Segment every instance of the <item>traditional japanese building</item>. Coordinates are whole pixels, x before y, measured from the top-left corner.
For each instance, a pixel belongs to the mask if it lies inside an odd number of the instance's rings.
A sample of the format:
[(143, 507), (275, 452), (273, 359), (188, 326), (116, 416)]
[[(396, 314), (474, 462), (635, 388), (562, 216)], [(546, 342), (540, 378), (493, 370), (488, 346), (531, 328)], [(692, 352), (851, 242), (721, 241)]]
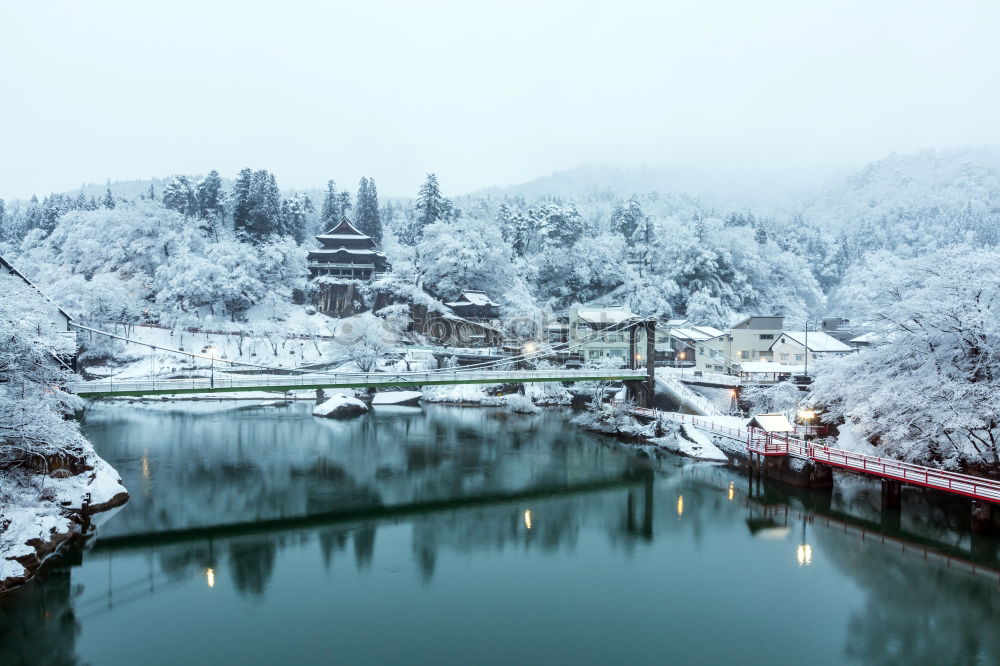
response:
[(484, 291), (464, 290), (457, 300), (445, 304), (458, 316), (474, 321), (491, 320), (499, 317), (499, 304), (492, 301)]
[(311, 278), (326, 277), (346, 280), (369, 280), (375, 275), (389, 270), (385, 255), (376, 250), (374, 239), (360, 232), (344, 218), (337, 226), (327, 232), (316, 237), (323, 248), (310, 251), (307, 258)]

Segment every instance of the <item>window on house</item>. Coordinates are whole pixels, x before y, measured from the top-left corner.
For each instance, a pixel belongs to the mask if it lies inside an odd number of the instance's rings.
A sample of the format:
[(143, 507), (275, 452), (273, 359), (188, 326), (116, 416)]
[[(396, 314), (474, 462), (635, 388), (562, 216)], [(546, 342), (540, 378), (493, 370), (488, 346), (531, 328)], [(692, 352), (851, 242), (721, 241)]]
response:
[(762, 340), (772, 340), (774, 339), (774, 335), (772, 334), (759, 334), (759, 339)]
[(589, 350), (588, 353), (588, 358), (593, 359), (597, 359), (601, 357), (601, 350)]
[(795, 360), (797, 361), (801, 361), (804, 360), (804, 355), (800, 354), (796, 354), (795, 356)]
[(782, 353), (780, 354), (780, 358), (783, 362), (784, 361), (788, 360), (789, 356), (789, 354), (787, 353)]
[(749, 350), (740, 350), (739, 353), (739, 358), (742, 360), (749, 360), (751, 357), (751, 351)]
[(625, 352), (621, 349), (616, 349), (618, 348), (614, 349), (610, 349), (610, 356), (613, 358), (622, 358)]

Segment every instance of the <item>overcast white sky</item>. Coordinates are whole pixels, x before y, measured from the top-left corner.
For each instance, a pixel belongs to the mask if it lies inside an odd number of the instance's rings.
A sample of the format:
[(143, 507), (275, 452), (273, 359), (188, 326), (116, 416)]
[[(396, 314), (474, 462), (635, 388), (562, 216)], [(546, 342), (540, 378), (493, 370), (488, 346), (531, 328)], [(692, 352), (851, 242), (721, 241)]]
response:
[(957, 145), (999, 144), (1000, 2), (943, 1), (775, 2), (758, 1), (638, 2), (473, 1), (231, 2), (48, 1), (0, 5), (0, 58), (4, 93), (0, 105), (0, 196), (15, 197), (72, 189), (86, 182), (218, 171), (231, 178), (243, 166), (273, 170), (281, 187), (320, 187), (329, 177), (353, 188), (361, 175), (374, 176), (383, 195), (412, 194), (427, 171), (437, 171), (447, 194), (518, 182), (585, 163), (642, 164), (792, 173), (860, 164), (888, 153)]

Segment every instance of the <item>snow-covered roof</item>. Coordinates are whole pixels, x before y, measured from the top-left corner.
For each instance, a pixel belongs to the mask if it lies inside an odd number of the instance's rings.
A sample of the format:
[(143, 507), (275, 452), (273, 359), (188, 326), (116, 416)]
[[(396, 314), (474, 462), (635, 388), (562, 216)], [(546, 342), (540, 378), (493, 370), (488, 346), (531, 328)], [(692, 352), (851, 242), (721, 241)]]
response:
[(687, 339), (697, 341), (702, 341), (718, 337), (725, 333), (711, 327), (703, 326), (691, 326), (693, 327), (675, 328), (668, 329), (668, 332), (671, 336), (682, 339)]
[(492, 301), (485, 292), (473, 290), (464, 290), (458, 300), (445, 304), (449, 306), (463, 306), (467, 305), (484, 306), (494, 306), (499, 307), (499, 304)]
[[(812, 352), (849, 352), (853, 351), (850, 346), (823, 332), (819, 331), (808, 331), (808, 349)], [(806, 332), (802, 331), (784, 331), (777, 339), (772, 348), (776, 345), (786, 342), (790, 342), (804, 348), (806, 339)]]
[(608, 325), (613, 324), (618, 324), (636, 318), (636, 315), (623, 306), (610, 306), (599, 308), (581, 308), (577, 310), (577, 314), (578, 318), (587, 323)]
[(879, 339), (879, 334), (874, 332), (870, 332), (858, 336), (853, 338), (849, 340), (850, 343), (859, 344), (869, 344)]
[(73, 318), (60, 307), (51, 298), (11, 264), (0, 255), (0, 265), (4, 266), (10, 273), (15, 275), (40, 294), (43, 298), (54, 306), (69, 321), (73, 321)]
[(768, 432), (794, 432), (794, 427), (788, 420), (784, 414), (758, 414), (751, 419), (747, 424), (747, 428), (758, 428)]
[(800, 365), (787, 365), (766, 361), (743, 361), (738, 364), (740, 368), (741, 372), (754, 374), (763, 373), (796, 374), (802, 373), (805, 369)]
[(371, 255), (384, 256), (384, 254), (373, 250), (363, 249), (350, 249), (341, 247), (334, 249), (320, 249), (310, 250), (308, 254), (330, 254), (345, 253), (359, 255)]
[(332, 229), (323, 234), (317, 236), (317, 239), (370, 239), (371, 237), (364, 234), (356, 228), (345, 218)]
[(689, 323), (687, 319), (671, 319), (666, 322), (667, 327), (682, 327)]

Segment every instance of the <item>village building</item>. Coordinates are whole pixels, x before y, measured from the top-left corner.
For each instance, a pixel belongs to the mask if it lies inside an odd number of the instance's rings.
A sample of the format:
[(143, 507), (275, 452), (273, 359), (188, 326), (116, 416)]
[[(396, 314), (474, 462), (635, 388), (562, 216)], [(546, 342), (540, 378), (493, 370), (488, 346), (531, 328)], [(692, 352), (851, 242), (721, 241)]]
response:
[[(630, 365), (631, 342), (628, 324), (639, 318), (625, 306), (601, 306), (599, 307), (575, 307), (570, 309), (568, 320), (568, 343), (572, 350), (578, 353), (583, 362), (599, 362), (604, 361), (621, 364), (625, 366)], [(640, 328), (637, 332), (635, 347), (636, 362), (645, 363), (645, 332)]]
[(852, 347), (822, 331), (783, 331), (771, 346), (771, 361), (784, 365), (803, 365), (810, 361), (815, 361), (825, 358), (847, 354), (855, 350)]
[(697, 357), (697, 349), (699, 344), (718, 337), (724, 335), (723, 331), (710, 326), (692, 325), (686, 320), (669, 320), (666, 330), (657, 331), (657, 361), (687, 365), (695, 365)]
[(473, 321), (485, 321), (498, 319), (500, 315), (500, 305), (492, 301), (484, 291), (464, 290), (456, 301), (445, 303), (457, 316)]
[(697, 344), (696, 369), (704, 371), (733, 373), (739, 363), (759, 361), (773, 361), (773, 352), (771, 348), (783, 332), (784, 316), (753, 316), (747, 318), (730, 328), (727, 332)]

